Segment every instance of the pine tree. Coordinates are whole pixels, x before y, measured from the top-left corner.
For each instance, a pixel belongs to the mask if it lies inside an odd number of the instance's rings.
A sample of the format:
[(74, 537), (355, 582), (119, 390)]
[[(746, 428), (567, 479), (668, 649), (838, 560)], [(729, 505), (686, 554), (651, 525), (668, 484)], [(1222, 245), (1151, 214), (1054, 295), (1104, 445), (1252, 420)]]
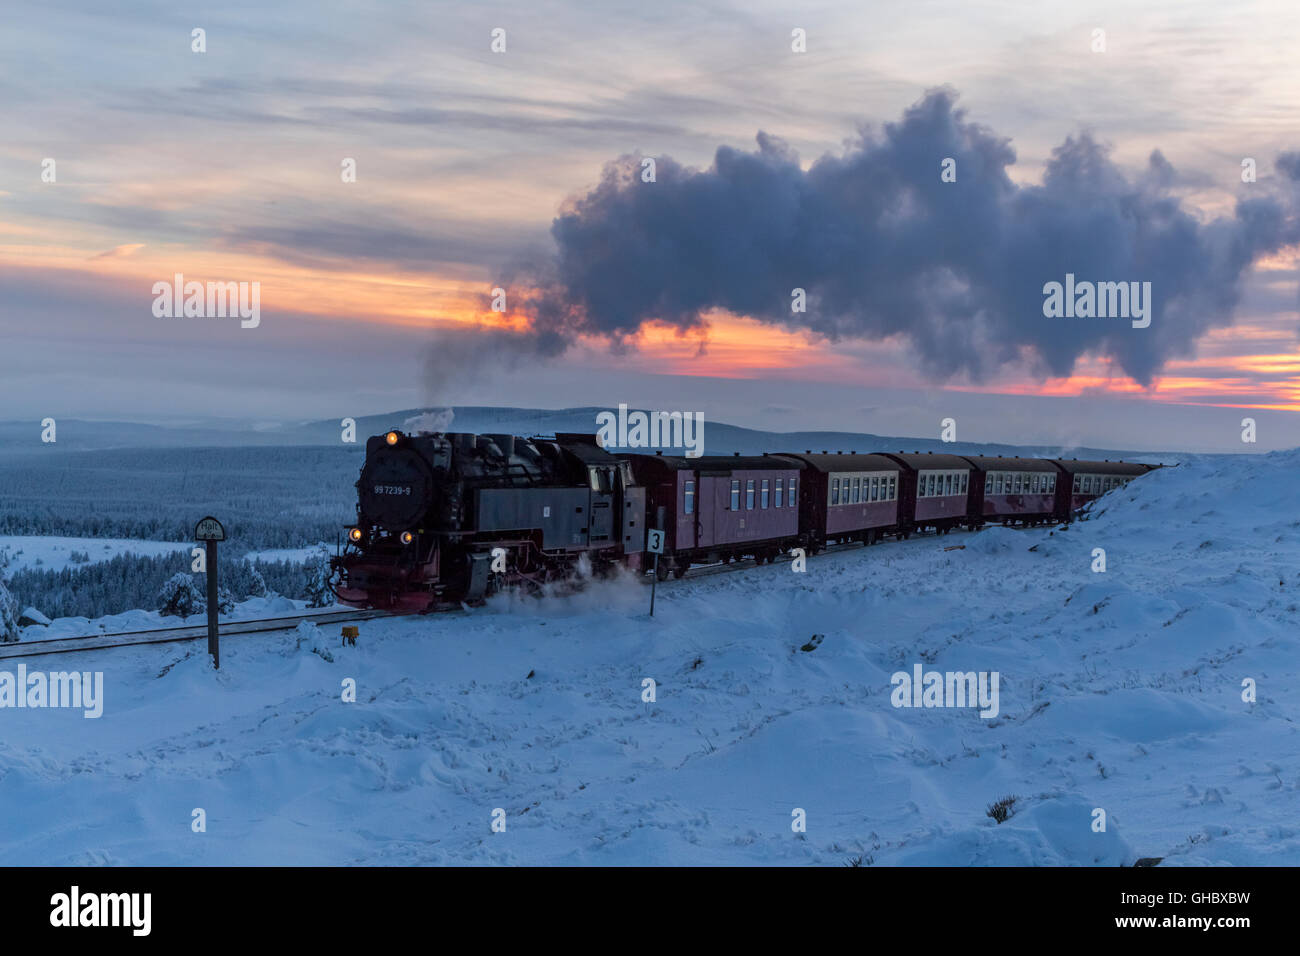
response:
[(178, 572), (164, 583), (158, 594), (161, 616), (175, 616), (186, 617), (206, 611), (206, 601), (201, 590), (196, 586), (192, 577), (184, 572)]
[(20, 637), (17, 620), (18, 616), (17, 606), (6, 585), (6, 571), (8, 564), (8, 552), (0, 549), (0, 642), (10, 643), (18, 641)]
[(233, 613), (236, 601), (230, 591), (224, 586), (219, 586), (218, 591), (218, 614), (228, 614)]
[(253, 564), (249, 563), (248, 565), (252, 582), (247, 592), (249, 597), (268, 597), (268, 587), (264, 578), (259, 569)]
[(306, 562), (306, 567), (308, 582), (306, 588), (307, 603), (309, 607), (317, 608), (330, 606), (336, 601), (331, 582), (333, 571), (330, 565), (328, 553), (324, 548), (313, 554)]

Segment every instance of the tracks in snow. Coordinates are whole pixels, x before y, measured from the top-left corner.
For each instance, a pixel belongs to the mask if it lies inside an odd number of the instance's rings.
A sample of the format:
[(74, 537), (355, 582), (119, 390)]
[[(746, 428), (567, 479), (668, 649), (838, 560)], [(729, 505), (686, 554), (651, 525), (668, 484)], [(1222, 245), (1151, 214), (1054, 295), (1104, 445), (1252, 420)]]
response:
[[(0, 644), (0, 659), (27, 657), (139, 645), (182, 642), (207, 638), (207, 623), (200, 625), (186, 625), (133, 631), (41, 639)], [(390, 612), (378, 610), (318, 611), (275, 618), (233, 621), (220, 624), (219, 629), (222, 637), (292, 629), (303, 621), (324, 624), (358, 621), (390, 616)]]

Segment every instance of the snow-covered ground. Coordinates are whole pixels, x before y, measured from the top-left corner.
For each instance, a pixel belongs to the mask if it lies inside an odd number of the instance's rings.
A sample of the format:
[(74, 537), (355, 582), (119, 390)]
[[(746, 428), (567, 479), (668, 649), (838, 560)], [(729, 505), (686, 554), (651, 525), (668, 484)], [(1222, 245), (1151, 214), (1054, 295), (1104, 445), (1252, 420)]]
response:
[[(188, 552), (195, 545), (187, 542), (155, 541), (131, 539), (46, 536), (0, 536), (0, 552), (9, 552), (9, 573), (32, 567), (58, 571), (66, 568), (107, 561), (121, 554), (133, 554), (153, 557), (178, 552)], [(89, 560), (78, 563), (72, 560), (73, 552), (83, 553)]]
[[(1065, 531), (992, 529), (817, 556), (801, 574), (785, 563), (661, 585), (653, 620), (645, 587), (630, 581), (596, 584), (580, 594), (524, 602), (505, 597), (471, 613), (363, 622), (358, 646), (340, 646), (338, 627), (225, 639), (220, 673), (214, 673), (200, 643), (26, 660), (28, 668), (103, 670), (103, 718), (56, 710), (0, 710), (0, 864), (558, 863), (563, 864), (1130, 864), (1138, 857), (1165, 857), (1164, 864), (1300, 864), (1300, 641), (1300, 453), (1192, 461), (1145, 477), (1103, 500), (1094, 517)], [(891, 674), (923, 669), (999, 673), (999, 715), (984, 719), (972, 708), (895, 708)], [(994, 823), (985, 808), (1005, 795), (1017, 798), (1005, 823)], [(194, 809), (206, 812), (206, 833), (191, 830)], [(1094, 548), (1105, 548), (1106, 572), (1094, 573)], [(644, 679), (655, 680), (656, 702), (643, 702)], [(341, 700), (347, 680), (356, 680), (356, 703)], [(806, 833), (792, 831), (795, 810), (806, 813)], [(1257, 702), (1243, 701), (1245, 680), (1255, 682)], [(499, 807), (506, 831), (492, 832)]]

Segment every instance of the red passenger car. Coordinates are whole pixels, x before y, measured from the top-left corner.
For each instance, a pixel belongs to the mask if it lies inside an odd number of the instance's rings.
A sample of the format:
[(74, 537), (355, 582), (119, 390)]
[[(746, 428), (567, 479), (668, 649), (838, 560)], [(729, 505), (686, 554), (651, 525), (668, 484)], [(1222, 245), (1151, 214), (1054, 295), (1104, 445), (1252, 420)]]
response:
[(977, 526), (986, 522), (1032, 525), (1057, 521), (1056, 488), (1061, 471), (1052, 463), (1041, 459), (1010, 457), (963, 456), (975, 469), (971, 483), (970, 507), (972, 515), (978, 516)]
[(804, 469), (803, 489), (800, 495), (800, 525), (807, 534), (809, 547), (815, 552), (830, 542), (859, 541), (872, 545), (882, 534), (899, 533), (899, 505), (903, 467), (891, 458), (877, 454), (805, 454), (783, 453), (782, 457), (792, 460)]
[(956, 455), (928, 453), (901, 453), (885, 455), (902, 466), (899, 524), (903, 537), (907, 537), (911, 531), (932, 528), (941, 533), (946, 533), (954, 527), (978, 522), (968, 511), (969, 484), (973, 468), (969, 461)]
[(1087, 504), (1109, 491), (1119, 487), (1157, 467), (1144, 464), (1119, 461), (1082, 461), (1075, 459), (1057, 459), (1052, 462), (1064, 472), (1062, 478), (1058, 483), (1057, 507), (1060, 520), (1066, 520), (1083, 509)]
[(659, 564), (661, 577), (671, 573), (679, 577), (694, 563), (708, 563), (754, 555), (758, 562), (770, 561), (780, 552), (799, 543), (799, 508), (800, 462), (778, 456), (707, 456), (696, 458), (653, 455), (620, 455), (630, 463), (637, 483), (646, 489), (648, 524), (666, 530), (665, 553)]

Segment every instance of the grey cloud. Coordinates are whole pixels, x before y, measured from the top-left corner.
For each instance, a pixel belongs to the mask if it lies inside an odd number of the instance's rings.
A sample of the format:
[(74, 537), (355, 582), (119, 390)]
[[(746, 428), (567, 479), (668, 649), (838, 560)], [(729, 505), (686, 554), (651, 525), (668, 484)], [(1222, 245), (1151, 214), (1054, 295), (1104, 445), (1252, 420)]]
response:
[[(1141, 174), (1131, 178), (1110, 160), (1107, 148), (1087, 133), (1070, 137), (1053, 151), (1040, 185), (1019, 186), (1007, 174), (1016, 158), (1009, 140), (965, 119), (950, 89), (932, 91), (877, 135), (865, 134), (842, 155), (824, 155), (805, 171), (793, 151), (775, 136), (760, 132), (754, 153), (721, 146), (710, 169), (694, 170), (660, 156), (654, 184), (640, 181), (640, 156), (627, 156), (609, 164), (597, 188), (571, 202), (552, 225), (557, 252), (544, 295), (532, 302), (535, 331), (563, 340), (590, 333), (621, 344), (654, 318), (684, 329), (701, 325), (703, 312), (720, 307), (782, 327), (807, 329), (833, 340), (902, 338), (925, 371), (941, 380), (963, 375), (978, 381), (1029, 353), (1044, 373), (1067, 376), (1085, 353), (1108, 357), (1139, 384), (1149, 384), (1169, 359), (1190, 354), (1199, 336), (1232, 321), (1242, 275), (1258, 257), (1298, 238), (1292, 203), (1271, 193), (1239, 201), (1233, 215), (1204, 222), (1169, 191), (1177, 174), (1157, 150)], [(1154, 301), (1151, 328), (1134, 329), (1124, 320), (1044, 318), (1042, 286), (1070, 274), (1090, 281), (1151, 281)], [(808, 312), (791, 315), (791, 289), (808, 290)], [(957, 183), (940, 182), (940, 160), (957, 160)], [(1284, 157), (1278, 166), (1294, 177), (1300, 166)]]

